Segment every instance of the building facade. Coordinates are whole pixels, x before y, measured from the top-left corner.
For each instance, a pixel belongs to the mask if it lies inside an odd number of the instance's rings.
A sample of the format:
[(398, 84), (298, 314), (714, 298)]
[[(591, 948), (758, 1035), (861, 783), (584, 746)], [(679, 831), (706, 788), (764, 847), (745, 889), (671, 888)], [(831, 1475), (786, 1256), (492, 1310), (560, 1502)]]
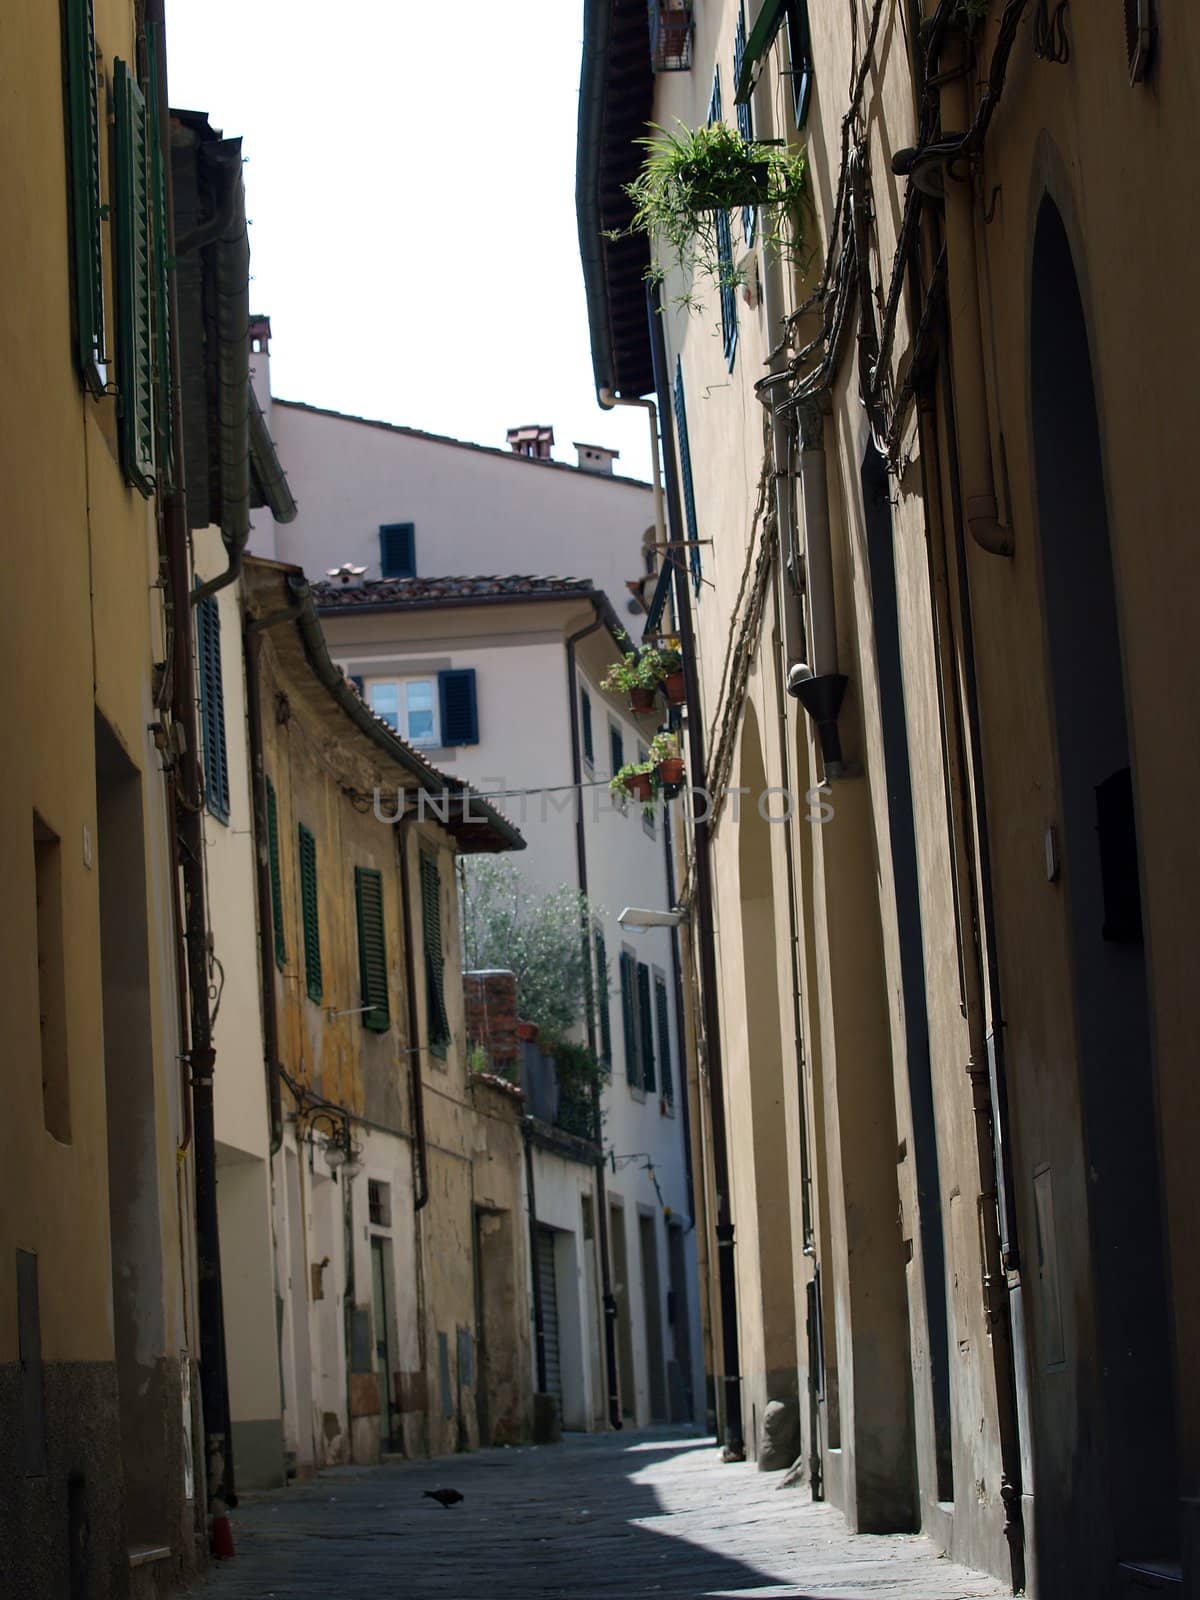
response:
[[(598, 390), (625, 398), (657, 394), (675, 541), (696, 554), (674, 597), (694, 635), (688, 726), (716, 801), (689, 836), (696, 1023), (710, 1092), (700, 1108), (711, 1228), (730, 1242), (726, 1279), (713, 1278), (714, 1353), (730, 1446), (758, 1451), (768, 1402), (793, 1406), (809, 1480), (862, 1530), (922, 1527), (956, 1556), (1043, 1594), (1197, 1584), (1194, 1220), (1180, 1131), (1195, 1122), (1194, 1081), (1185, 1064), (1180, 950), (1193, 948), (1183, 899), (1196, 889), (1178, 780), (1197, 743), (1161, 712), (1170, 672), (1189, 674), (1195, 563), (1178, 533), (1186, 487), (1173, 450), (1174, 386), (1129, 375), (1179, 369), (1143, 355), (1163, 349), (1197, 226), (1196, 206), (1168, 198), (1169, 151), (1189, 137), (1188, 83), (1200, 45), (1193, 19), (1127, 7), (1127, 29), (1090, 8), (984, 7), (712, 3), (644, 9), (587, 5), (580, 131), (580, 227)], [(759, 206), (731, 205), (713, 226), (719, 281), (696, 280), (694, 311), (672, 260), (646, 306), (651, 244), (629, 226), (645, 124), (720, 125), (805, 155), (808, 195), (791, 260), (767, 244), (771, 220)], [(1121, 297), (1133, 282), (1157, 285), (1144, 314), (1129, 318)], [(656, 56), (664, 16), (687, 49)]]

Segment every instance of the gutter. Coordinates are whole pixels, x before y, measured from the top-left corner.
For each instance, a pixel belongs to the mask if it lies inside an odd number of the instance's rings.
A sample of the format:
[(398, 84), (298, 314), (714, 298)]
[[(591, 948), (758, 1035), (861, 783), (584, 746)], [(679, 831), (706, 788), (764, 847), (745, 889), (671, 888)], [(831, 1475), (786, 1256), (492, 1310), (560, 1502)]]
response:
[(411, 907), (411, 875), (408, 856), (408, 837), (414, 818), (410, 813), (404, 818), (397, 837), (400, 870), (407, 996), (407, 1010), (409, 1041), (410, 1089), (412, 1105), (414, 1149), (414, 1213), (421, 1211), (429, 1201), (428, 1156), (421, 1064), (423, 1049), (418, 1043), (420, 1028), (417, 1000), (417, 981)]
[[(696, 883), (696, 937), (701, 969), (701, 1005), (705, 1063), (708, 1073), (716, 1207), (716, 1231), (721, 1314), (723, 1383), (725, 1403), (725, 1459), (745, 1460), (743, 1428), (737, 1295), (723, 1083), (722, 1056), (712, 898), (711, 835), (707, 815), (694, 816)], [(686, 565), (675, 564), (675, 593), (678, 629), (685, 677), (689, 762), (693, 788), (703, 787), (705, 770), (704, 734), (700, 712), (700, 690)], [(650, 285), (646, 293), (652, 355), (662, 421), (668, 507), (672, 530), (681, 542), (685, 537), (677, 473), (665, 345), (658, 286)]]
[(599, 201), (600, 171), (606, 92), (606, 80), (611, 29), (611, 0), (585, 0), (577, 137), (576, 214), (594, 373), (598, 393), (612, 392), (615, 377)]
[[(605, 1172), (601, 1114), (601, 1090), (598, 1082), (592, 1082), (592, 1102), (599, 1148), (595, 1164), (597, 1208), (597, 1234), (600, 1258), (604, 1320), (605, 1368), (609, 1422), (614, 1431), (623, 1427), (619, 1390), (616, 1342), (617, 1303), (612, 1287)], [(577, 881), (580, 893), (586, 901), (588, 886), (585, 824), (581, 787), (582, 780), (576, 652), (577, 644), (600, 628), (605, 620), (598, 613), (593, 621), (566, 639), (566, 657), (572, 779), (574, 784)], [(588, 1006), (586, 1027), (589, 1050), (596, 1056), (595, 1007)], [(581, 933), (587, 970), (591, 971), (591, 960), (589, 932), (585, 923)]]
[(249, 405), (248, 419), (250, 460), (254, 487), (261, 491), (262, 498), (277, 523), (288, 524), (295, 520), (298, 508), (289, 486), (274, 443), (267, 427), (266, 420), (251, 383), (248, 381), (247, 389)]

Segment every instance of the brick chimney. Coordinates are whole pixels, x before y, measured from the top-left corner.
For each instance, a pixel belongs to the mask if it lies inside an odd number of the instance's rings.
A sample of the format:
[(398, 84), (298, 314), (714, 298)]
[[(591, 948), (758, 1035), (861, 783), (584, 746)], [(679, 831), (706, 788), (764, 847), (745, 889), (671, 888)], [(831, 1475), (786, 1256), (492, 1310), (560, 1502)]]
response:
[(550, 460), (554, 437), (553, 427), (546, 425), (523, 425), (507, 429), (507, 441), (513, 453), (532, 459), (543, 460)]
[(489, 1071), (516, 1080), (520, 1049), (515, 974), (502, 968), (463, 973), (466, 1036), (469, 1048), (481, 1044), (489, 1056)]
[(579, 469), (599, 474), (612, 475), (614, 470), (613, 463), (619, 456), (620, 452), (606, 447), (575, 441), (574, 446), (577, 452), (577, 464)]

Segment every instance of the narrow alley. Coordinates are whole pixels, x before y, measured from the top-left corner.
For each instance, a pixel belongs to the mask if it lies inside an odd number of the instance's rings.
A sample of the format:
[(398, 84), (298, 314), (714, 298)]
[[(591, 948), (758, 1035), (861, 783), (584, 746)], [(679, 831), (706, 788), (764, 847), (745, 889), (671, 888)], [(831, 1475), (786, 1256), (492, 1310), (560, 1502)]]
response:
[[(504, 1594), (528, 1600), (570, 1595), (576, 1600), (611, 1594), (693, 1600), (701, 1596), (754, 1596), (758, 1600), (859, 1600), (885, 1593), (891, 1600), (966, 1600), (1009, 1592), (995, 1580), (941, 1559), (930, 1541), (917, 1535), (855, 1536), (832, 1505), (812, 1503), (806, 1488), (782, 1489), (780, 1476), (760, 1474), (751, 1464), (722, 1465), (713, 1441), (674, 1430), (569, 1436), (559, 1446), (492, 1449), (437, 1462), (332, 1469), (311, 1482), (245, 1500), (234, 1518), (237, 1557), (212, 1567), (208, 1583), (193, 1591), (194, 1600), (288, 1600), (319, 1595), (372, 1600), (488, 1600)], [(465, 1497), (445, 1510), (423, 1492), (453, 1486)]]

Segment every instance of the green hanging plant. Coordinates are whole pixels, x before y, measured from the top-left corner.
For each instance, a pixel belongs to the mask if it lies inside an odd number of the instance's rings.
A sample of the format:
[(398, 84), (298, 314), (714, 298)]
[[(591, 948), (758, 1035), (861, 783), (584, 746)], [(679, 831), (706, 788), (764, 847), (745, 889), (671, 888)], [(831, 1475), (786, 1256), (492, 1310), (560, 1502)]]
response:
[[(744, 275), (721, 250), (718, 235), (718, 216), (741, 206), (759, 206), (762, 211), (765, 242), (786, 261), (801, 262), (804, 239), (803, 221), (808, 202), (804, 153), (791, 153), (781, 144), (747, 140), (735, 129), (719, 121), (694, 130), (679, 122), (675, 133), (652, 124), (654, 136), (638, 141), (648, 152), (638, 177), (625, 188), (635, 210), (628, 232), (644, 232), (667, 256), (649, 271), (651, 281), (661, 282), (670, 266), (678, 266), (686, 278), (709, 277), (721, 288), (741, 285)], [(697, 302), (689, 289), (677, 302), (691, 307)]]

